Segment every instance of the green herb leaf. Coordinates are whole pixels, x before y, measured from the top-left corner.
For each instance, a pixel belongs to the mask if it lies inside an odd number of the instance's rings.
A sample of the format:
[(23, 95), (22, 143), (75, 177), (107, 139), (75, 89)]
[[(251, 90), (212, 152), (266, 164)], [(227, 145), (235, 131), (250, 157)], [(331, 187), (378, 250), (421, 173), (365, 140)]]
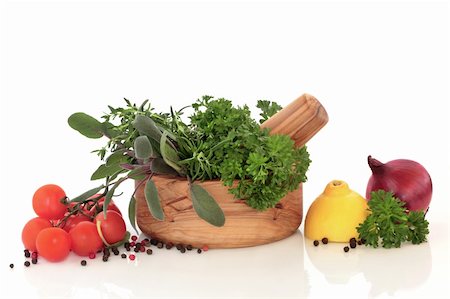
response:
[(151, 138), (158, 142), (160, 142), (161, 137), (162, 133), (161, 132), (158, 128), (155, 123), (150, 117), (142, 115), (136, 115), (136, 117), (132, 124), (140, 133), (146, 135)]
[(380, 242), (384, 248), (400, 247), (402, 242), (410, 241), (414, 244), (418, 244), (426, 241), (426, 236), (429, 232), (428, 225), (423, 212), (417, 212), (411, 211), (408, 216), (405, 206), (405, 203), (394, 197), (393, 193), (382, 190), (371, 192), (371, 198), (368, 202), (370, 214), (363, 223), (357, 227), (360, 239), (365, 239), (366, 246), (378, 247)]
[(129, 172), (127, 176), (132, 179), (137, 180), (141, 180), (145, 178), (147, 174), (146, 171), (146, 170), (143, 166), (139, 166)]
[(103, 205), (103, 210), (105, 220), (107, 218), (107, 214), (108, 206), (110, 203), (118, 186), (122, 183), (125, 178), (123, 178), (116, 181), (111, 189), (107, 192)]
[(149, 210), (155, 219), (160, 220), (160, 221), (164, 220), (164, 214), (160, 201), (157, 189), (154, 183), (151, 179), (149, 179), (146, 184), (144, 189), (145, 197)]
[(147, 136), (143, 135), (136, 138), (134, 142), (134, 146), (135, 154), (136, 158), (141, 159), (147, 159), (153, 156), (153, 150), (150, 142)]
[(103, 130), (104, 126), (98, 121), (94, 118), (82, 112), (72, 114), (68, 119), (69, 126), (81, 133), (83, 135), (89, 138), (100, 138), (104, 136)]
[(105, 187), (103, 184), (101, 186), (91, 189), (74, 198), (69, 201), (71, 202), (81, 202), (87, 199), (96, 194)]
[(101, 164), (98, 169), (92, 174), (91, 179), (92, 180), (96, 180), (105, 178), (109, 176), (113, 176), (122, 171), (123, 170), (119, 164), (114, 164), (110, 166), (105, 165), (107, 164)]
[(178, 172), (168, 165), (165, 162), (162, 158), (156, 158), (152, 160), (151, 165), (151, 170), (153, 173), (160, 174), (174, 175), (174, 176), (178, 175)]
[(168, 144), (167, 137), (167, 132), (164, 132), (161, 137), (160, 146), (160, 151), (163, 158), (166, 163), (167, 164), (179, 173), (181, 173), (182, 169), (177, 163), (179, 160), (179, 158), (176, 151)]
[(136, 200), (134, 196), (132, 196), (129, 202), (128, 211), (129, 220), (131, 225), (136, 232), (136, 234), (140, 234), (139, 233), (136, 226)]
[(266, 100), (259, 100), (257, 103), (257, 107), (261, 109), (262, 112), (260, 114), (261, 117), (260, 122), (261, 124), (279, 111), (283, 108), (275, 102), (273, 102)]
[(215, 226), (220, 227), (224, 225), (225, 221), (225, 217), (223, 211), (214, 199), (204, 188), (199, 185), (195, 184), (191, 184), (190, 188), (193, 205), (194, 208), (199, 217), (203, 219), (207, 222)]
[(129, 157), (123, 154), (127, 151), (124, 149), (120, 149), (115, 151), (106, 159), (106, 166), (109, 167), (113, 165), (119, 165), (119, 164), (127, 162), (129, 159)]

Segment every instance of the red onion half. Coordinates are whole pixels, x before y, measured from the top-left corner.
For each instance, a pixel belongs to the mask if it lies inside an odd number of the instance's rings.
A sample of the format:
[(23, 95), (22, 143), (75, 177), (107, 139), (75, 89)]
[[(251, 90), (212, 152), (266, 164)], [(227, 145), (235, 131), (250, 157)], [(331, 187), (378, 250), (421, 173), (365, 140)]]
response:
[(397, 159), (384, 164), (368, 155), (368, 163), (373, 173), (369, 180), (366, 192), (366, 198), (370, 200), (370, 192), (381, 189), (388, 191), (393, 192), (396, 197), (405, 202), (407, 210), (417, 211), (421, 210), (425, 211), (428, 209), (432, 195), (432, 183), (430, 175), (422, 165), (414, 161), (405, 159)]

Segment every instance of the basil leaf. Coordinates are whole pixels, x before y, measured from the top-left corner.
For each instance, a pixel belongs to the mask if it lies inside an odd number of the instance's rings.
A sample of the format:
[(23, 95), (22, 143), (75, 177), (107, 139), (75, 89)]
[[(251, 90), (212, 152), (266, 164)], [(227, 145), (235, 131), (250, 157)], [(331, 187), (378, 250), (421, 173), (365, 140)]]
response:
[(153, 156), (153, 150), (150, 142), (148, 137), (144, 135), (136, 138), (134, 142), (134, 146), (135, 154), (136, 158), (141, 159), (147, 159)]
[(104, 126), (98, 121), (94, 118), (82, 112), (72, 114), (68, 119), (69, 126), (81, 133), (83, 135), (89, 138), (100, 138), (104, 136), (103, 129), (104, 131)]
[(153, 216), (155, 218), (159, 220), (164, 220), (164, 213), (161, 207), (161, 205), (159, 197), (158, 192), (154, 183), (150, 178), (146, 183), (144, 193), (145, 193), (145, 197), (149, 210)]
[(98, 167), (98, 169), (92, 174), (91, 179), (92, 180), (96, 180), (108, 177), (108, 176), (112, 176), (121, 171), (122, 171), (122, 167), (118, 164), (110, 165), (112, 166), (108, 166), (105, 164), (103, 164)]
[(190, 190), (191, 192), (191, 197), (193, 204), (195, 210), (199, 217), (203, 219), (207, 222), (215, 226), (219, 227), (223, 226), (225, 222), (225, 218), (224, 214), (222, 210), (215, 200), (204, 188), (199, 185), (195, 184), (191, 184)]
[(142, 134), (146, 135), (151, 138), (158, 142), (160, 141), (161, 136), (161, 132), (158, 128), (153, 120), (149, 117), (142, 115), (137, 115), (133, 122), (132, 123), (133, 127), (139, 131)]
[(137, 235), (139, 235), (139, 233), (136, 227), (136, 199), (133, 195), (130, 200), (128, 208), (128, 212), (129, 220), (131, 225), (134, 229), (135, 230)]
[(70, 202), (80, 202), (85, 200), (96, 194), (106, 186), (102, 185), (101, 186), (91, 189), (76, 197), (70, 200)]

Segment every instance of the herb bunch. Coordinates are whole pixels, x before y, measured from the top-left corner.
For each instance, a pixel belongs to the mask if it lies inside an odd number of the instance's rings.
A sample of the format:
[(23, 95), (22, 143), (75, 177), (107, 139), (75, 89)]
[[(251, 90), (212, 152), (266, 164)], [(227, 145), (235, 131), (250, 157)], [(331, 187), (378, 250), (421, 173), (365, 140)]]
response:
[(426, 237), (429, 233), (428, 226), (428, 222), (425, 218), (425, 213), (422, 211), (408, 211), (405, 207), (405, 203), (394, 196), (392, 192), (387, 192), (383, 190), (379, 190), (371, 193), (371, 200), (368, 201), (369, 209), (371, 213), (362, 224), (357, 227), (359, 238), (366, 241), (366, 246), (378, 247), (380, 243), (385, 248), (400, 247), (402, 242), (410, 241), (414, 244), (419, 244), (426, 241)]
[[(101, 122), (84, 113), (75, 113), (69, 119), (70, 126), (88, 138), (100, 138), (104, 136), (109, 139), (105, 146), (95, 151), (103, 162), (90, 178), (93, 180), (106, 179), (106, 183), (83, 194), (72, 201), (82, 202), (101, 189), (106, 196), (105, 207), (113, 196), (118, 186), (127, 179), (139, 180), (145, 187), (146, 200), (150, 211), (156, 219), (163, 220), (164, 214), (160, 204), (157, 190), (151, 178), (156, 174), (167, 174), (185, 177), (189, 180), (194, 208), (199, 216), (213, 225), (222, 226), (225, 220), (221, 209), (207, 191), (194, 182), (220, 178), (236, 198), (245, 199), (248, 205), (261, 211), (274, 206), (288, 192), (297, 189), (300, 183), (306, 180), (306, 173), (310, 162), (308, 153), (305, 147), (296, 150), (293, 141), (286, 135), (269, 135), (269, 129), (261, 130), (258, 123), (251, 118), (248, 106), (234, 107), (230, 101), (222, 98), (214, 99), (210, 96), (204, 96), (191, 105), (175, 112), (171, 107), (169, 113), (156, 113), (147, 100), (140, 107), (125, 99), (126, 106), (116, 108), (108, 106), (109, 112), (104, 115)], [(266, 101), (258, 101), (257, 107), (262, 110), (260, 124), (282, 108), (274, 102)], [(184, 110), (189, 107), (193, 110), (189, 124), (181, 120)], [(133, 196), (130, 200), (130, 222), (134, 225), (134, 208), (135, 200)]]

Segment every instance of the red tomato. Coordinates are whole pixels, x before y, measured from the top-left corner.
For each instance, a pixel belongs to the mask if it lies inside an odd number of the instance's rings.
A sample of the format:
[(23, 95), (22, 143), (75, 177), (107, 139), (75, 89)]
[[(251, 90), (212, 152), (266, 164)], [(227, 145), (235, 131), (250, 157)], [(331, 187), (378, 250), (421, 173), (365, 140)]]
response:
[(38, 235), (36, 241), (36, 245), (39, 255), (51, 262), (58, 262), (63, 260), (69, 255), (71, 247), (71, 242), (69, 234), (64, 230), (60, 228), (56, 227), (50, 227), (42, 230)]
[(68, 218), (63, 226), (61, 226), (65, 231), (69, 232), (78, 224), (85, 221), (91, 222), (91, 218), (82, 214), (78, 214), (76, 215), (72, 215)]
[(34, 210), (38, 216), (51, 220), (59, 219), (62, 218), (67, 210), (67, 206), (60, 201), (66, 197), (66, 195), (63, 189), (56, 185), (49, 184), (41, 187), (34, 193), (32, 202)]
[(96, 225), (99, 221), (101, 222), (100, 226), (101, 232), (106, 242), (110, 244), (113, 244), (120, 241), (125, 237), (126, 231), (126, 226), (124, 221), (120, 214), (112, 210), (108, 210), (106, 220), (104, 217), (104, 213), (100, 213), (96, 216), (95, 221)]
[(38, 217), (37, 217), (28, 221), (25, 225), (22, 231), (22, 241), (26, 249), (30, 250), (31, 251), (35, 251), (37, 250), (36, 245), (36, 238), (40, 231), (46, 228), (52, 227), (52, 225), (49, 220), (44, 218)]
[(94, 223), (85, 221), (76, 225), (69, 233), (71, 241), (72, 250), (79, 256), (88, 256), (92, 253), (96, 253), (103, 246), (103, 242), (98, 233), (96, 225)]
[[(104, 200), (105, 202), (105, 197), (101, 197), (97, 202), (97, 205), (94, 205), (90, 210), (90, 211), (93, 215), (97, 215), (99, 212), (103, 210)], [(122, 214), (120, 210), (115, 204), (112, 199), (108, 205), (108, 206), (107, 210), (111, 210), (115, 211), (121, 215), (122, 217)], [(90, 198), (93, 198), (98, 196), (101, 194), (97, 194)]]

